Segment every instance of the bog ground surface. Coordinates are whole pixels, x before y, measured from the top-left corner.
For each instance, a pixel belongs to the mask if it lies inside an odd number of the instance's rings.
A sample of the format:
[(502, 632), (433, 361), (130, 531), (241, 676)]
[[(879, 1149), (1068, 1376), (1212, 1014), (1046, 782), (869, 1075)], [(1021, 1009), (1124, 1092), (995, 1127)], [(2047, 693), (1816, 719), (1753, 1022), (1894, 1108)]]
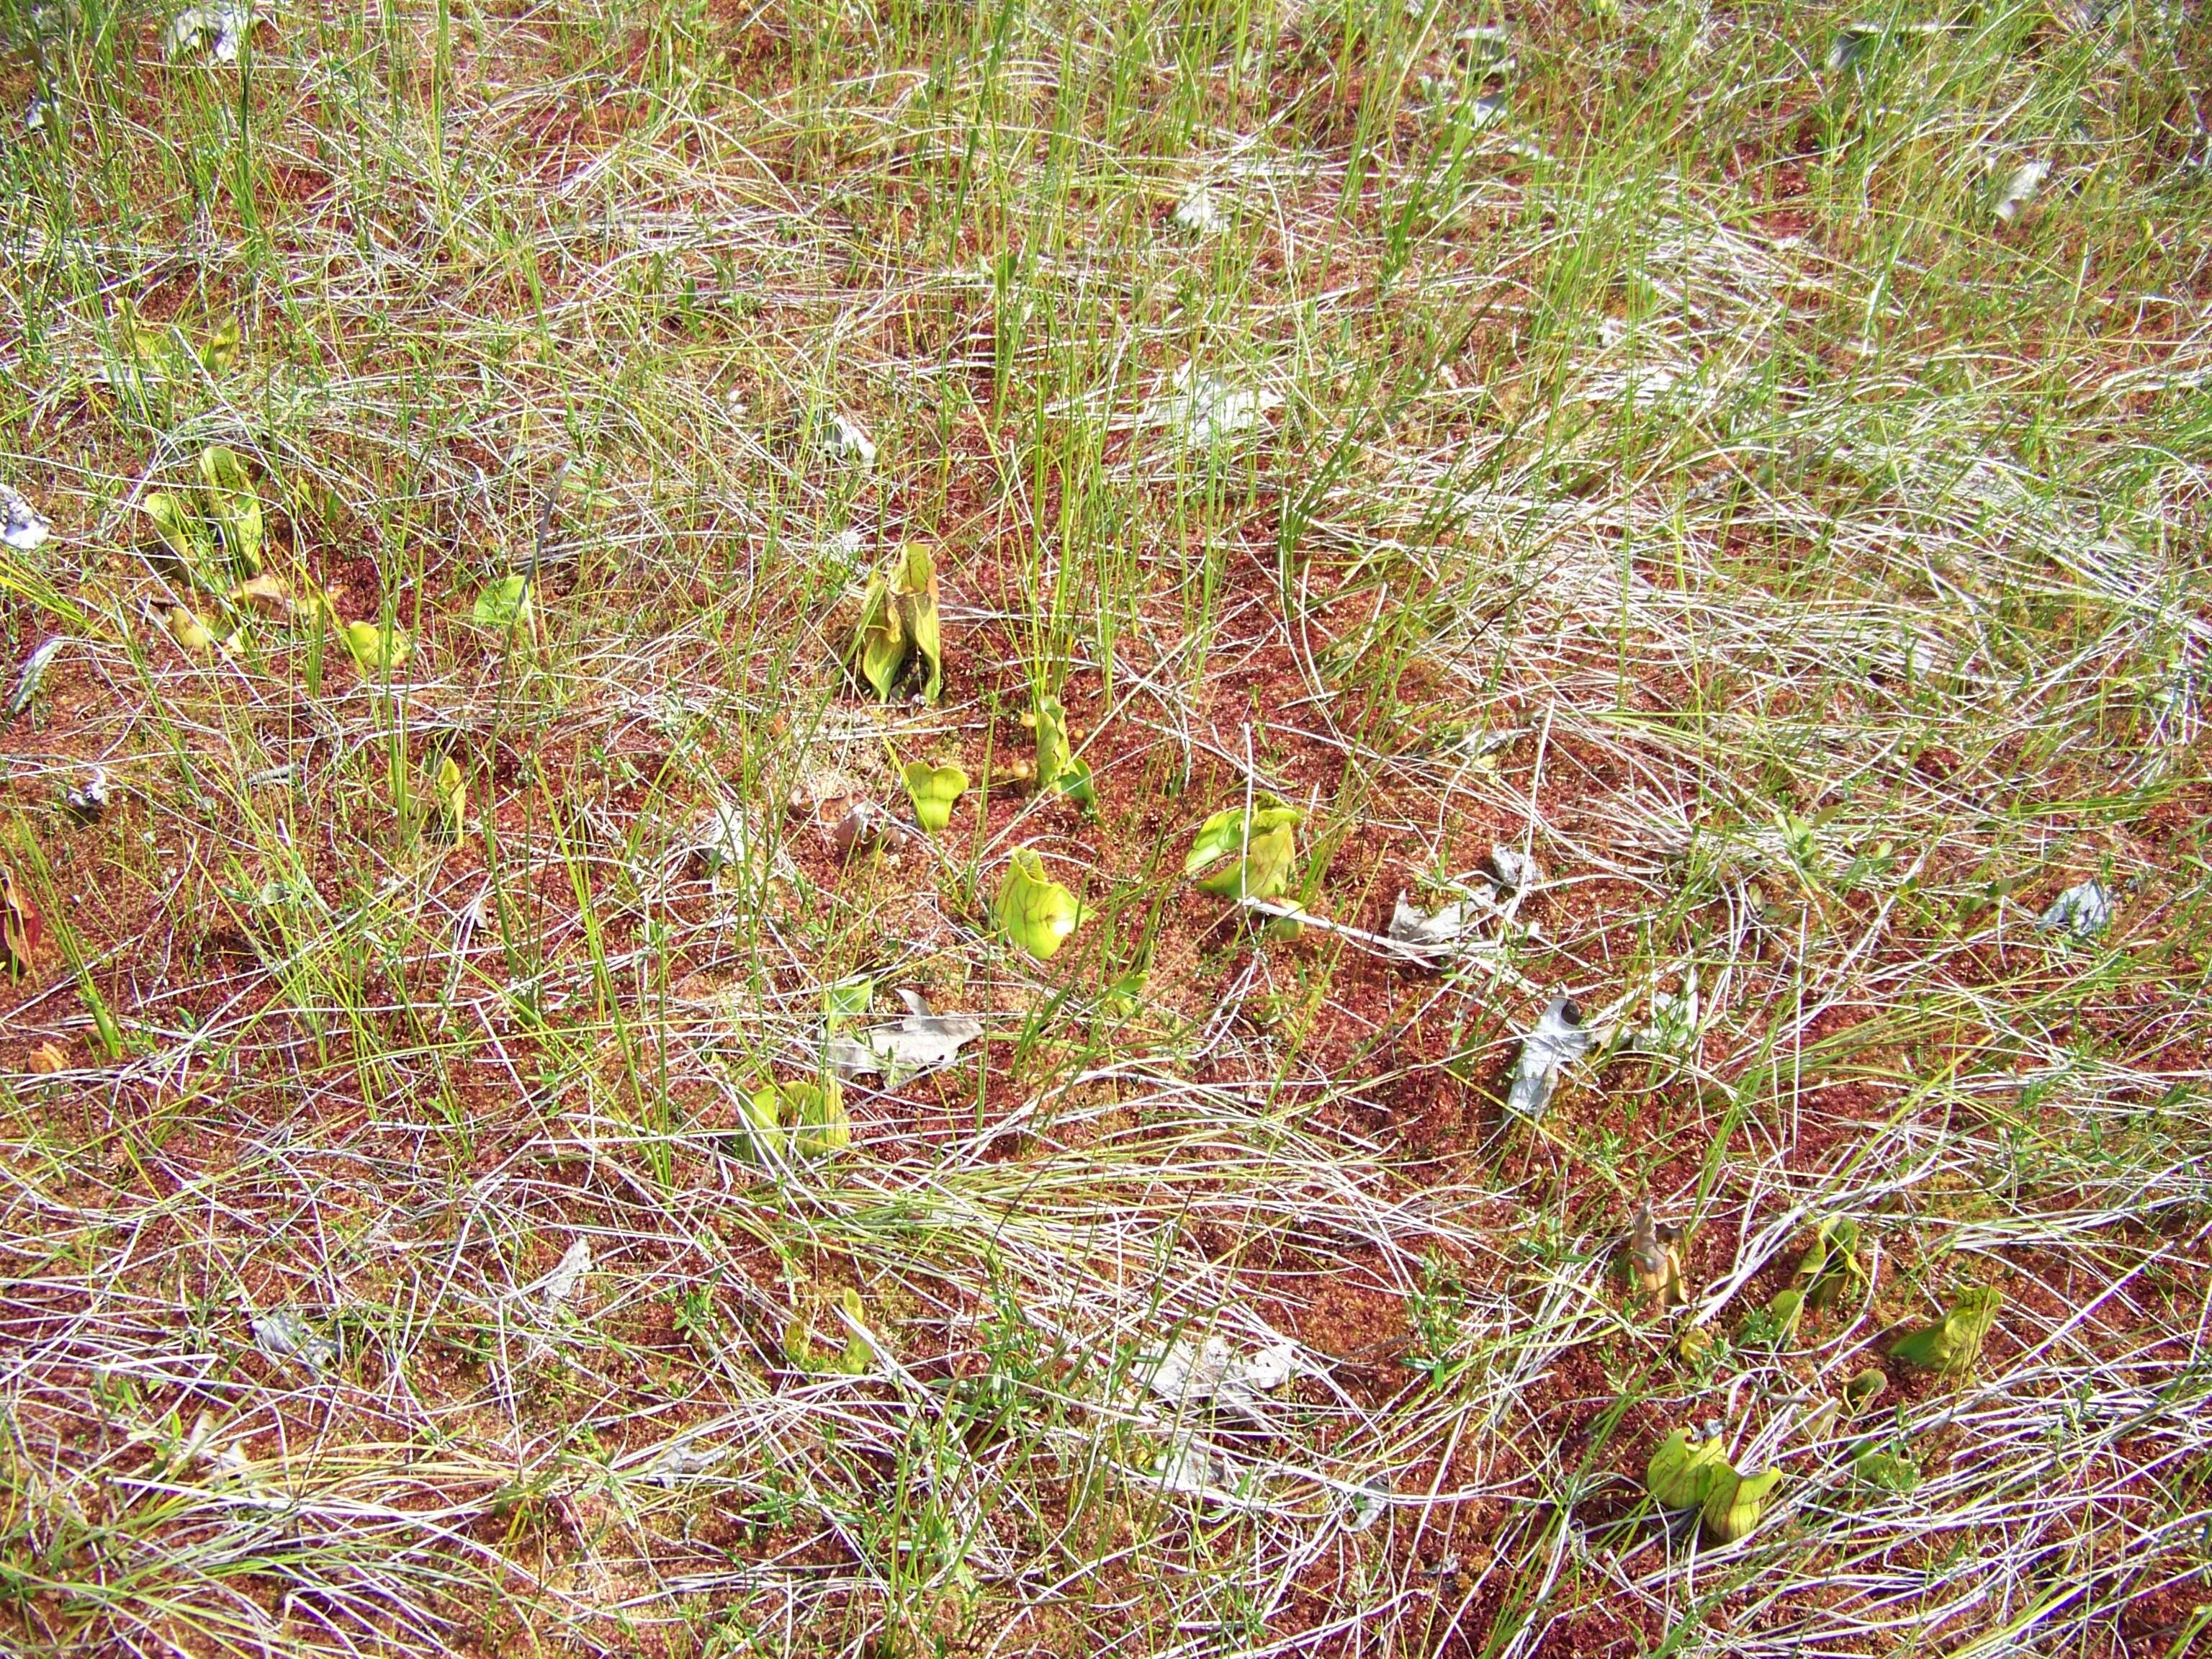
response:
[[(10, 0), (0, 63), (0, 481), (7, 483), (0, 1027), (0, 1646), (40, 1655), (1883, 1655), (2179, 1656), (2212, 1645), (2212, 1119), (2207, 1115), (2207, 468), (2212, 468), (2212, 35), (2200, 8), (2150, 3), (1477, 5), (1394, 0), (419, 3), (233, 9)], [(943, 690), (923, 692), (932, 577)]]

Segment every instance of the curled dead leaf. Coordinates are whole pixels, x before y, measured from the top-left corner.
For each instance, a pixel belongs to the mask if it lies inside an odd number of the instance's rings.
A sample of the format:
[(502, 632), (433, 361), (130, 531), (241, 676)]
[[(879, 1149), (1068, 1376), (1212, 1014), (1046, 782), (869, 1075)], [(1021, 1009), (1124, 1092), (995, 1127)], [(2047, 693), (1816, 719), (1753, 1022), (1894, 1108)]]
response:
[(0, 965), (18, 978), (33, 971), (44, 946), (46, 929), (42, 916), (32, 903), (24, 886), (9, 867), (0, 865)]

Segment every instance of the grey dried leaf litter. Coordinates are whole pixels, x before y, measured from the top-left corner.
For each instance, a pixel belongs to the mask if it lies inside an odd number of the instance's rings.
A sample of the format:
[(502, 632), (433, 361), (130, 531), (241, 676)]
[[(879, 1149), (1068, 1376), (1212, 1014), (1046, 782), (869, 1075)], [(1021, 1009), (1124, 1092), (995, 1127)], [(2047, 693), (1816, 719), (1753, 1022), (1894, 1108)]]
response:
[(49, 522), (24, 497), (8, 486), (0, 485), (0, 542), (19, 551), (33, 551), (44, 544), (52, 532)]
[(85, 818), (97, 818), (111, 803), (114, 795), (113, 785), (101, 766), (91, 766), (83, 785), (64, 790), (64, 802), (72, 811)]
[(878, 458), (878, 447), (863, 425), (842, 412), (831, 412), (827, 417), (818, 442), (823, 455), (854, 470), (866, 471), (873, 468)]
[(9, 719), (18, 717), (28, 708), (38, 692), (48, 667), (66, 641), (64, 635), (53, 635), (42, 641), (26, 659), (7, 708)]
[(1413, 905), (1402, 890), (1397, 898), (1387, 934), (1392, 940), (1413, 946), (1446, 948), (1456, 944), (1473, 931), (1477, 918), (1470, 906), (1456, 901), (1429, 914)]
[(848, 1079), (869, 1073), (883, 1073), (892, 1088), (912, 1078), (946, 1069), (957, 1063), (964, 1047), (983, 1036), (983, 1022), (968, 1015), (935, 1013), (921, 993), (902, 988), (899, 994), (910, 1012), (896, 1024), (878, 1025), (857, 1035), (833, 1033), (827, 1044), (827, 1058), (832, 1068)]
[(1209, 235), (1222, 230), (1226, 222), (1212, 190), (1201, 183), (1190, 190), (1178, 204), (1172, 216), (1172, 222), (1178, 228), (1196, 235)]
[(2106, 932), (2112, 919), (2113, 905), (2110, 893), (2099, 880), (2092, 879), (2069, 888), (2057, 897), (2038, 919), (2036, 927), (2042, 931), (2063, 930), (2075, 937), (2087, 939)]
[(218, 0), (218, 3), (190, 8), (178, 14), (163, 34), (164, 53), (172, 62), (204, 50), (209, 58), (216, 63), (235, 63), (255, 19), (252, 5), (235, 0)]
[(549, 1312), (556, 1311), (574, 1298), (592, 1266), (592, 1254), (588, 1240), (580, 1235), (574, 1239), (550, 1274), (544, 1280), (540, 1294), (541, 1305)]
[(1286, 1340), (1242, 1355), (1217, 1334), (1197, 1340), (1178, 1337), (1140, 1368), (1141, 1378), (1154, 1395), (1179, 1409), (1213, 1402), (1252, 1409), (1259, 1395), (1283, 1386), (1297, 1370), (1297, 1346)]
[(1541, 884), (1543, 878), (1541, 867), (1532, 856), (1503, 845), (1493, 845), (1491, 850), (1491, 862), (1498, 881), (1500, 890), (1509, 895), (1528, 891)]
[(337, 1360), (339, 1352), (336, 1342), (315, 1329), (295, 1308), (283, 1307), (252, 1316), (250, 1324), (257, 1347), (272, 1359), (295, 1362), (319, 1375)]
[(1534, 1030), (1525, 1036), (1512, 1079), (1506, 1104), (1509, 1110), (1532, 1120), (1540, 1118), (1547, 1109), (1561, 1066), (1586, 1054), (1591, 1045), (1591, 1036), (1582, 1025), (1583, 1013), (1572, 999), (1563, 995), (1553, 997)]
[(1154, 402), (1150, 416), (1153, 424), (1165, 428), (1194, 448), (1212, 448), (1261, 427), (1267, 413), (1282, 404), (1282, 395), (1269, 389), (1238, 388), (1219, 374), (1198, 372), (1194, 364), (1185, 363), (1174, 375), (1170, 392)]
[(2010, 225), (2021, 217), (2049, 174), (2049, 164), (2040, 161), (2032, 161), (2017, 167), (2009, 174), (1996, 199), (1994, 209), (1995, 216), (2001, 224)]

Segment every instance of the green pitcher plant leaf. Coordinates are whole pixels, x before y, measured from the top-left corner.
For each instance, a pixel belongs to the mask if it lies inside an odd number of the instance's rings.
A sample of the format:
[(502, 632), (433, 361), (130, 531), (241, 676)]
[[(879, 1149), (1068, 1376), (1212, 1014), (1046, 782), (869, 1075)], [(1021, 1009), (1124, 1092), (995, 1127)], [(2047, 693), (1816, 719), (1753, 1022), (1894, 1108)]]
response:
[(1089, 810), (1097, 804), (1091, 767), (1073, 754), (1066, 730), (1066, 709), (1057, 696), (1039, 696), (1032, 710), (1023, 717), (1024, 723), (1034, 727), (1036, 737), (1036, 783), (1038, 789), (1062, 794)]
[(238, 318), (233, 313), (216, 327), (199, 351), (200, 362), (210, 374), (226, 374), (238, 364), (240, 350), (240, 330)]
[(1863, 1445), (1851, 1456), (1850, 1466), (1852, 1475), (1863, 1485), (1895, 1493), (1909, 1493), (1919, 1485), (1923, 1474), (1917, 1463), (1905, 1455)]
[(465, 836), (467, 805), (466, 780), (457, 761), (448, 755), (441, 763), (434, 780), (434, 793), (442, 816), (446, 830), (457, 842)]
[(1854, 1410), (1863, 1410), (1884, 1392), (1887, 1387), (1887, 1376), (1878, 1369), (1868, 1368), (1854, 1375), (1844, 1385), (1844, 1395), (1846, 1404)]
[(528, 576), (517, 571), (487, 582), (477, 598), (471, 612), (474, 623), (480, 627), (502, 629), (526, 624), (531, 616), (532, 604)]
[(834, 1306), (841, 1317), (836, 1322), (845, 1335), (842, 1346), (834, 1352), (817, 1341), (814, 1327), (804, 1312), (794, 1312), (786, 1324), (781, 1337), (786, 1358), (795, 1370), (815, 1374), (865, 1375), (873, 1365), (873, 1353), (861, 1328), (866, 1309), (858, 1291), (848, 1286), (840, 1291)]
[(1200, 828), (1186, 858), (1185, 874), (1202, 890), (1235, 899), (1275, 897), (1285, 890), (1295, 854), (1294, 830), (1305, 817), (1302, 809), (1287, 805), (1272, 794), (1261, 793), (1250, 810), (1235, 806), (1212, 814)]
[(214, 553), (213, 541), (202, 520), (182, 497), (166, 492), (154, 492), (144, 496), (140, 504), (141, 510), (154, 524), (160, 538), (167, 550), (184, 564), (189, 575), (204, 586), (215, 586), (209, 569)]
[(1767, 1499), (1782, 1480), (1782, 1471), (1772, 1469), (1741, 1476), (1731, 1468), (1723, 1465), (1723, 1473), (1714, 1480), (1701, 1505), (1701, 1518), (1707, 1534), (1719, 1543), (1736, 1542), (1754, 1529), (1763, 1512)]
[(765, 1163), (772, 1147), (780, 1152), (787, 1145), (788, 1136), (783, 1115), (782, 1090), (772, 1083), (755, 1090), (738, 1091), (739, 1128), (757, 1158)]
[(834, 1032), (867, 1015), (871, 1008), (874, 992), (874, 979), (865, 975), (857, 975), (830, 983), (823, 988), (825, 1030)]
[(848, 1148), (851, 1139), (850, 1121), (843, 1100), (842, 1087), (832, 1075), (818, 1082), (788, 1083), (779, 1086), (776, 1112), (778, 1122), (788, 1127), (795, 1149), (807, 1156), (825, 1157)]
[(1801, 1261), (1795, 1274), (1794, 1285), (1802, 1291), (1804, 1306), (1818, 1310), (1832, 1305), (1850, 1285), (1866, 1285), (1869, 1278), (1856, 1253), (1860, 1237), (1859, 1223), (1848, 1217), (1831, 1217), (1820, 1223), (1812, 1247)]
[(1686, 1428), (1678, 1428), (1671, 1431), (1647, 1461), (1645, 1486), (1656, 1503), (1666, 1509), (1700, 1507), (1722, 1476), (1734, 1477), (1717, 1438), (1695, 1443)]
[(210, 445), (198, 457), (209, 517), (213, 522), (235, 571), (246, 578), (260, 574), (264, 527), (262, 503), (240, 458), (228, 447)]
[(1623, 1261), (1638, 1288), (1655, 1298), (1662, 1310), (1685, 1304), (1689, 1301), (1686, 1284), (1686, 1276), (1681, 1253), (1684, 1234), (1681, 1225), (1657, 1223), (1648, 1201), (1633, 1214)]
[(1976, 1286), (1961, 1292), (1943, 1320), (1911, 1330), (1892, 1342), (1887, 1352), (1907, 1363), (1951, 1377), (1963, 1377), (1972, 1370), (2002, 1303), (2002, 1293), (1993, 1287)]
[(923, 700), (934, 705), (942, 692), (943, 674), (938, 580), (930, 552), (919, 544), (908, 544), (895, 555), (888, 566), (872, 578), (866, 592), (854, 642), (853, 660), (856, 671), (883, 701), (890, 701), (902, 683), (920, 672)]
[(935, 834), (947, 829), (954, 805), (969, 787), (969, 779), (963, 769), (953, 765), (933, 767), (921, 761), (905, 764), (901, 775), (921, 829)]
[(1074, 893), (1047, 875), (1041, 856), (1030, 848), (1014, 851), (995, 904), (995, 917), (1001, 932), (1020, 948), (1041, 961), (1053, 957), (1086, 916)]
[(845, 1342), (836, 1361), (836, 1369), (842, 1374), (858, 1376), (866, 1373), (872, 1366), (873, 1356), (870, 1345), (860, 1328), (864, 1313), (862, 1300), (857, 1290), (847, 1286), (840, 1292), (839, 1307), (845, 1318), (847, 1334)]
[(349, 653), (363, 672), (389, 672), (399, 667), (407, 659), (410, 647), (404, 633), (395, 626), (386, 630), (364, 620), (345, 623), (343, 636)]

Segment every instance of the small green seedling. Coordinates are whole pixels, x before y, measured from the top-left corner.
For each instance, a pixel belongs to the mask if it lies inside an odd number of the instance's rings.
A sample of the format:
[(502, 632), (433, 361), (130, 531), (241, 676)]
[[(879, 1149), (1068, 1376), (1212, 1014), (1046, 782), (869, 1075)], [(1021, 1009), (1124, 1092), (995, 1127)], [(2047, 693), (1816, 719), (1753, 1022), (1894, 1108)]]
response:
[(1265, 793), (1256, 797), (1253, 809), (1231, 808), (1212, 814), (1200, 829), (1186, 859), (1185, 873), (1202, 890), (1237, 900), (1277, 896), (1285, 890), (1295, 856), (1294, 830), (1304, 820), (1304, 811)]
[(943, 670), (936, 572), (929, 550), (917, 544), (908, 544), (896, 555), (887, 568), (872, 578), (865, 595), (853, 648), (854, 669), (882, 701), (890, 701), (902, 683), (918, 672), (922, 676), (922, 699), (934, 705), (942, 692)]
[(1960, 1378), (1972, 1371), (2002, 1302), (2002, 1293), (1993, 1287), (1974, 1286), (1961, 1293), (1945, 1318), (1935, 1323), (1915, 1328), (1892, 1342), (1888, 1351), (1893, 1357), (1948, 1377)]
[(995, 916), (1000, 929), (1012, 942), (1039, 961), (1052, 958), (1085, 919), (1086, 914), (1073, 891), (1048, 877), (1041, 857), (1032, 849), (1022, 848), (1014, 852), (996, 902)]
[(913, 762), (903, 767), (901, 776), (912, 802), (918, 823), (929, 833), (943, 832), (948, 826), (957, 799), (969, 787), (965, 770), (952, 765), (933, 767), (922, 762)]

